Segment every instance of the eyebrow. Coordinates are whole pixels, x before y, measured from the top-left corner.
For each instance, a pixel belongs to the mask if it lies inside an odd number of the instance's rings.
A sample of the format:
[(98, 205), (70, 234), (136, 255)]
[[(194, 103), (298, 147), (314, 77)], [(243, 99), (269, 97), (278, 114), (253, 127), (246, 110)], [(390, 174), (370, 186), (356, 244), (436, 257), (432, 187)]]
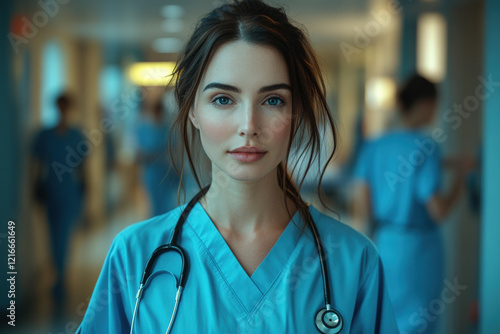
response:
[[(242, 92), (240, 88), (230, 85), (214, 82), (212, 82), (205, 86), (206, 87), (202, 90), (205, 91), (209, 89), (221, 89), (231, 91), (238, 93)], [(290, 91), (291, 93), (292, 89), (291, 86), (285, 83), (281, 83), (272, 85), (268, 86), (265, 86), (259, 89), (258, 94), (259, 94), (280, 89), (286, 89)]]

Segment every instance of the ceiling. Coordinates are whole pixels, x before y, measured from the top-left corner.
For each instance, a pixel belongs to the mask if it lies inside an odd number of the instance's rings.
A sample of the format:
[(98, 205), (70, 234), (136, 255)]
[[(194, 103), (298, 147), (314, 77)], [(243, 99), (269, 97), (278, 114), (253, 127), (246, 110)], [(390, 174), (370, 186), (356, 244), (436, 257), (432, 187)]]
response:
[[(75, 35), (94, 39), (98, 39), (121, 44), (150, 45), (155, 39), (163, 37), (177, 37), (183, 40), (188, 36), (197, 20), (213, 8), (225, 2), (220, 0), (203, 1), (199, 0), (176, 0), (172, 1), (158, 0), (123, 0), (119, 1), (107, 0), (57, 0), (68, 3), (58, 5), (57, 12), (53, 8), (54, 14), (43, 29), (68, 31)], [(371, 0), (272, 0), (267, 2), (271, 4), (282, 5), (287, 11), (291, 18), (305, 26), (314, 43), (324, 40), (336, 40), (352, 35), (354, 27), (364, 24), (369, 14)], [(161, 12), (162, 7), (169, 4), (181, 5), (184, 9), (183, 22), (184, 29), (177, 33), (165, 33), (161, 27), (163, 19)], [(43, 0), (39, 2), (30, 0), (16, 0), (15, 5), (15, 13), (31, 20), (36, 13), (43, 10), (40, 3), (56, 3), (56, 1)]]

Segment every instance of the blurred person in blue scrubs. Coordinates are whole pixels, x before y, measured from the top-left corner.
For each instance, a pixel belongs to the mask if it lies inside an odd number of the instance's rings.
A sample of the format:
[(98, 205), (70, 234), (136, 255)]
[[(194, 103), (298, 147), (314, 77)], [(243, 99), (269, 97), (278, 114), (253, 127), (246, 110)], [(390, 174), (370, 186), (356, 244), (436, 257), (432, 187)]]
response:
[(475, 160), (470, 164), (472, 165), (469, 172), (467, 176), (467, 192), (470, 206), (471, 210), (475, 215), (479, 216), (481, 213), (481, 205), (482, 183), (482, 162), (483, 158), (482, 147), (480, 147), (477, 152)]
[(140, 120), (136, 130), (137, 159), (142, 168), (142, 181), (148, 195), (152, 216), (156, 216), (164, 213), (176, 207), (176, 201), (177, 187), (179, 183), (179, 179), (177, 174), (170, 163), (167, 145), (171, 126), (167, 119), (162, 101), (157, 101), (152, 108)]
[[(78, 333), (203, 333), (235, 334), (252, 333), (321, 333), (316, 326), (318, 310), (331, 307), (339, 312), (341, 318), (319, 319), (331, 325), (342, 323), (341, 333), (398, 333), (379, 256), (373, 244), (362, 234), (322, 213), (301, 198), (300, 187), (306, 175), (300, 175), (296, 186), (292, 180), (297, 163), (290, 160), (291, 147), (306, 159), (305, 173), (320, 173), (317, 189), (336, 148), (335, 126), (326, 101), (326, 91), (316, 56), (303, 31), (290, 22), (283, 9), (272, 7), (258, 0), (232, 1), (215, 9), (200, 21), (182, 53), (174, 74), (179, 110), (175, 125), (194, 177), (201, 191), (178, 235), (177, 244), (184, 249), (188, 274), (179, 304), (177, 282), (180, 278), (181, 257), (175, 252), (164, 253), (150, 266), (151, 274), (144, 283), (146, 289), (137, 294), (145, 268), (152, 253), (168, 242), (186, 205), (127, 228), (116, 236), (105, 261)], [(323, 246), (329, 279), (323, 278), (313, 226), (317, 226), (317, 237)], [(318, 171), (311, 167), (328, 142), (334, 143)], [(332, 292), (331, 306), (325, 295), (328, 289)], [(199, 176), (203, 173), (209, 174), (209, 181)], [(329, 328), (325, 333), (337, 333)]]
[(437, 99), (437, 90), (434, 84), (419, 75), (413, 75), (402, 87), (398, 93), (398, 100), (402, 126), (367, 142), (363, 146), (354, 173), (356, 183), (354, 208), (355, 224), (366, 233), (372, 235), (380, 253), (387, 278), (388, 287), (399, 328), (404, 333), (435, 333), (439, 322), (435, 316), (423, 314), (421, 310), (428, 309), (430, 301), (440, 298), (440, 293), (443, 288), (444, 270), (444, 255), (443, 242), (439, 225), (449, 213), (460, 194), (464, 184), (464, 170), (456, 163), (457, 172), (448, 193), (444, 195), (441, 190), (443, 170), (443, 163), (440, 149), (436, 141), (442, 141), (444, 134), (438, 129), (432, 132), (433, 138), (422, 133), (423, 128), (431, 124), (435, 114)]
[(37, 200), (46, 210), (52, 257), (54, 261), (56, 272), (56, 280), (52, 293), (55, 303), (55, 315), (62, 312), (65, 295), (64, 281), (67, 257), (72, 233), (81, 215), (84, 195), (84, 174), (83, 170), (85, 157), (91, 150), (90, 144), (83, 135), (81, 129), (69, 125), (70, 113), (73, 106), (73, 98), (65, 92), (57, 98), (56, 102), (59, 113), (59, 122), (55, 127), (41, 130), (35, 137), (33, 146), (35, 185), (35, 196)]
[[(120, 181), (118, 174), (118, 165), (116, 143), (117, 141), (115, 137), (116, 135), (115, 131), (110, 130), (102, 133), (103, 138), (102, 139), (104, 151), (104, 167), (105, 175), (104, 181), (105, 183), (104, 188), (105, 214), (107, 220), (113, 217), (118, 202), (120, 191)], [(107, 119), (112, 120), (112, 114), (103, 107), (100, 108), (101, 114), (101, 119)]]

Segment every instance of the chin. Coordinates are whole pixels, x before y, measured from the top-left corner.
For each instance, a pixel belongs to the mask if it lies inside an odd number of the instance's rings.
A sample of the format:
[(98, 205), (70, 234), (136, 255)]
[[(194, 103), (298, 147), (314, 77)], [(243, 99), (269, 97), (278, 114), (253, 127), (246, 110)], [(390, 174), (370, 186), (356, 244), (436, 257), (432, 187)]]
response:
[[(269, 169), (255, 168), (249, 168), (244, 166), (237, 172), (231, 172), (227, 170), (223, 171), (224, 175), (228, 177), (233, 180), (241, 182), (254, 182), (269, 178), (271, 174), (274, 176), (276, 175), (275, 171), (276, 169), (274, 168), (270, 170)], [(225, 182), (222, 177), (221, 181)]]
[(219, 163), (212, 163), (212, 178), (217, 180), (221, 184), (226, 184), (231, 180), (242, 182), (255, 182), (272, 177), (276, 178), (276, 171), (278, 164), (270, 166), (269, 161), (261, 161), (250, 163), (241, 163), (231, 159), (229, 160), (224, 160)]
[(234, 175), (230, 175), (231, 178), (238, 181), (243, 182), (255, 182), (264, 179), (269, 174), (261, 173), (241, 173)]

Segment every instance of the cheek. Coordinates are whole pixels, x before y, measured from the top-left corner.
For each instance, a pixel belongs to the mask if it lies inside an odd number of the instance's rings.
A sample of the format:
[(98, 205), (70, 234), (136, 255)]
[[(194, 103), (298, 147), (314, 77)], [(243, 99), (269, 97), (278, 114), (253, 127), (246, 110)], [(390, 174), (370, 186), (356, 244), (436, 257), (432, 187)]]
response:
[(274, 143), (283, 145), (287, 146), (290, 133), (291, 125), (291, 121), (289, 116), (279, 115), (275, 116), (270, 119), (266, 121), (267, 126), (263, 129), (262, 134), (261, 141), (267, 144)]
[(232, 133), (231, 128), (229, 124), (223, 120), (214, 120), (202, 119), (200, 122), (200, 134), (203, 144), (220, 144), (224, 142), (229, 138), (230, 138)]
[(288, 124), (284, 124), (275, 134), (275, 139), (284, 145), (287, 145), (290, 135), (290, 130), (291, 128), (290, 123), (286, 123)]

